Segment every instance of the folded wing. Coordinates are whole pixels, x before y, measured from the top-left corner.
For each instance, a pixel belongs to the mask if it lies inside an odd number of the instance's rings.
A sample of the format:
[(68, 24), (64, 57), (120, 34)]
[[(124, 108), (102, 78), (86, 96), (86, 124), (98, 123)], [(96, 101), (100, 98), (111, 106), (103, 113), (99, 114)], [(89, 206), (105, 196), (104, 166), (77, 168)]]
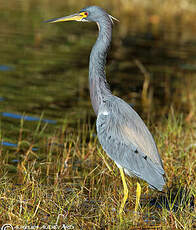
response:
[(118, 166), (124, 168), (125, 172), (130, 175), (134, 175), (148, 182), (150, 186), (161, 191), (165, 183), (163, 175), (164, 175), (164, 171), (161, 159), (157, 150), (156, 145), (152, 136), (148, 129), (142, 120), (136, 112), (125, 102), (118, 97), (112, 96), (103, 102), (99, 108), (97, 120), (97, 130), (98, 138), (103, 148), (112, 160), (114, 160)]

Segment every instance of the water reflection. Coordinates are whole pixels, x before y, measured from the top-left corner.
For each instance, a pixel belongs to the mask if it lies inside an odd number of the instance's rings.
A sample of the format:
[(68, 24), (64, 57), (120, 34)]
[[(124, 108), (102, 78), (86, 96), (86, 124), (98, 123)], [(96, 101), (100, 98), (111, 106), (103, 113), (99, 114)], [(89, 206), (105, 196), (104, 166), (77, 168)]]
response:
[(36, 117), (29, 116), (16, 114), (14, 113), (2, 112), (2, 116), (4, 117), (8, 117), (10, 118), (23, 120), (32, 121), (41, 121), (47, 123), (56, 124), (56, 121), (55, 120), (43, 119)]
[[(12, 143), (7, 141), (3, 141), (2, 140), (1, 145), (8, 147), (12, 147), (17, 148), (18, 146), (18, 144)], [(32, 151), (36, 151), (39, 149), (37, 148), (32, 148)], [(12, 160), (12, 162), (16, 163), (19, 161), (15, 159), (16, 160)]]
[(0, 71), (9, 71), (13, 69), (11, 66), (1, 65), (0, 66)]
[[(26, 114), (30, 117), (39, 117), (42, 113), (51, 120), (57, 121), (60, 126), (65, 120), (74, 127), (77, 120), (85, 119), (88, 114), (94, 122), (95, 117), (90, 102), (88, 86), (88, 59), (91, 48), (95, 41), (97, 28), (93, 23), (83, 24), (73, 23), (53, 25), (47, 25), (42, 23), (45, 19), (66, 14), (59, 6), (49, 16), (48, 9), (44, 4), (30, 9), (28, 4), (17, 2), (18, 6), (13, 9), (9, 5), (4, 3), (1, 7), (7, 13), (0, 16), (1, 33), (0, 37), (1, 57), (0, 63), (10, 63), (0, 66), (1, 98), (7, 98), (1, 101), (1, 107), (4, 112), (10, 112), (14, 114)], [(176, 111), (182, 111), (186, 114), (192, 114), (194, 97), (196, 64), (195, 59), (196, 45), (194, 31), (191, 24), (190, 29), (177, 25), (160, 25), (160, 20), (151, 20), (144, 26), (134, 22), (130, 16), (124, 19), (122, 14), (122, 21), (114, 25), (112, 48), (108, 57), (107, 78), (114, 93), (134, 106), (144, 119), (155, 119), (161, 115), (167, 115), (170, 105), (174, 106)], [(71, 11), (68, 4), (67, 15)], [(2, 118), (6, 123), (8, 118)], [(9, 14), (13, 14), (10, 20)], [(14, 121), (9, 120), (9, 124)]]

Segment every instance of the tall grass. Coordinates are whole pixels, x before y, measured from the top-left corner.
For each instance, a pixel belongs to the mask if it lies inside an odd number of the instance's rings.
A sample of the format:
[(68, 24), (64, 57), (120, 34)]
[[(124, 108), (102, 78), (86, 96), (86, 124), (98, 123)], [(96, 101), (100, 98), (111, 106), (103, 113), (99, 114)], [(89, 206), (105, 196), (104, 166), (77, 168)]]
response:
[[(129, 190), (129, 197), (124, 210), (123, 219), (123, 224), (121, 227), (119, 222), (118, 212), (121, 200), (123, 196), (123, 188), (119, 173), (116, 166), (106, 155), (99, 144), (96, 137), (94, 128), (87, 122), (78, 125), (77, 129), (70, 131), (68, 126), (64, 125), (61, 129), (54, 131), (54, 135), (42, 140), (42, 128), (39, 126), (40, 138), (40, 146), (38, 152), (32, 151), (32, 145), (28, 138), (23, 139), (22, 136), (25, 126), (21, 125), (19, 142), (19, 148), (15, 152), (15, 159), (19, 160), (13, 163), (12, 150), (1, 148), (0, 163), (1, 172), (0, 187), (0, 224), (10, 223), (14, 226), (50, 226), (51, 229), (53, 225), (64, 226), (71, 226), (75, 229), (186, 229), (192, 230), (195, 225), (193, 201), (196, 191), (195, 168), (196, 164), (196, 149), (195, 145), (196, 141), (194, 126), (187, 124), (182, 116), (176, 116), (172, 110), (168, 119), (161, 121), (152, 129), (163, 160), (167, 178), (167, 186), (162, 194), (152, 190), (148, 189), (147, 184), (142, 181), (142, 197), (137, 222), (134, 217), (135, 192), (136, 188), (136, 179), (127, 178)], [(25, 150), (20, 144), (27, 141), (30, 145)]]

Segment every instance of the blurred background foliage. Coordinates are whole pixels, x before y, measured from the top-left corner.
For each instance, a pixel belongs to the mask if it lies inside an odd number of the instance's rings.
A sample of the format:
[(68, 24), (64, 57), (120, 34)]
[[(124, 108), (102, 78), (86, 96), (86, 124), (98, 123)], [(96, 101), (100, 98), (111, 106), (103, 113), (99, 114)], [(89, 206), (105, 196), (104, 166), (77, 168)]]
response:
[[(121, 21), (114, 23), (113, 34), (113, 39), (107, 62), (106, 68), (108, 81), (114, 94), (124, 99), (136, 109), (147, 122), (158, 122), (162, 118), (167, 117), (172, 106), (176, 114), (182, 114), (187, 122), (192, 121), (195, 128), (196, 74), (196, 28), (195, 24), (196, 14), (196, 1), (180, 0), (154, 0), (150, 1), (130, 0), (92, 1), (60, 1), (56, 2), (48, 0), (11, 0), (9, 1), (1, 1), (0, 8), (0, 26), (1, 30), (0, 37), (0, 84), (1, 88), (0, 99), (1, 111), (21, 115), (26, 115), (56, 120), (56, 127), (61, 127), (65, 122), (74, 128), (79, 120), (90, 119), (94, 124), (95, 116), (91, 106), (88, 87), (88, 59), (90, 51), (96, 39), (97, 27), (95, 23), (80, 23), (74, 22), (70, 23), (46, 24), (42, 22), (48, 19), (71, 14), (88, 5), (98, 5), (104, 8), (112, 15)], [(2, 126), (3, 140), (15, 139), (19, 126), (19, 121), (2, 114)], [(30, 121), (29, 132), (37, 125)], [(48, 130), (53, 130), (54, 126), (49, 125)]]
[(60, 1), (56, 2), (48, 0), (17, 0), (15, 1), (2, 1), (0, 5), (0, 26), (1, 30), (0, 39), (0, 65), (10, 67), (9, 71), (0, 71), (1, 91), (1, 97), (6, 98), (2, 103), (4, 110), (23, 113), (40, 114), (44, 111), (49, 118), (67, 119), (72, 123), (81, 118), (85, 118), (87, 113), (94, 117), (90, 103), (88, 89), (88, 58), (90, 50), (95, 40), (96, 25), (92, 23), (70, 23), (54, 25), (49, 25), (41, 22), (50, 18), (62, 16), (75, 12), (86, 6), (95, 4), (107, 9), (107, 11), (120, 20), (119, 24), (115, 22), (112, 48), (108, 59), (107, 74), (112, 89), (116, 95), (122, 97), (134, 106), (140, 112), (144, 112), (143, 116), (149, 118), (167, 114), (171, 105), (179, 111), (185, 112), (188, 120), (192, 118), (194, 111), (195, 93), (194, 95), (196, 66), (195, 59), (196, 43), (195, 39), (196, 29), (195, 23), (196, 11), (196, 2), (185, 0), (162, 1), (158, 0), (147, 1), (133, 0), (91, 1)]

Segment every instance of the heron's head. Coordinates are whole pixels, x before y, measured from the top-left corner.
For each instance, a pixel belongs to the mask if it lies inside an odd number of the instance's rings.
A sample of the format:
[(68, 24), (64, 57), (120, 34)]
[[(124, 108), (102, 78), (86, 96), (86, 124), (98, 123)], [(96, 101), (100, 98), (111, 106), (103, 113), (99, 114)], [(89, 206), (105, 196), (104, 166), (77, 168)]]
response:
[(52, 23), (60, 22), (71, 21), (78, 21), (87, 22), (89, 21), (98, 22), (105, 17), (110, 18), (111, 21), (115, 20), (119, 21), (113, 17), (105, 12), (103, 9), (97, 6), (89, 6), (79, 11), (79, 12), (72, 15), (59, 18), (53, 19), (47, 21), (45, 22)]

